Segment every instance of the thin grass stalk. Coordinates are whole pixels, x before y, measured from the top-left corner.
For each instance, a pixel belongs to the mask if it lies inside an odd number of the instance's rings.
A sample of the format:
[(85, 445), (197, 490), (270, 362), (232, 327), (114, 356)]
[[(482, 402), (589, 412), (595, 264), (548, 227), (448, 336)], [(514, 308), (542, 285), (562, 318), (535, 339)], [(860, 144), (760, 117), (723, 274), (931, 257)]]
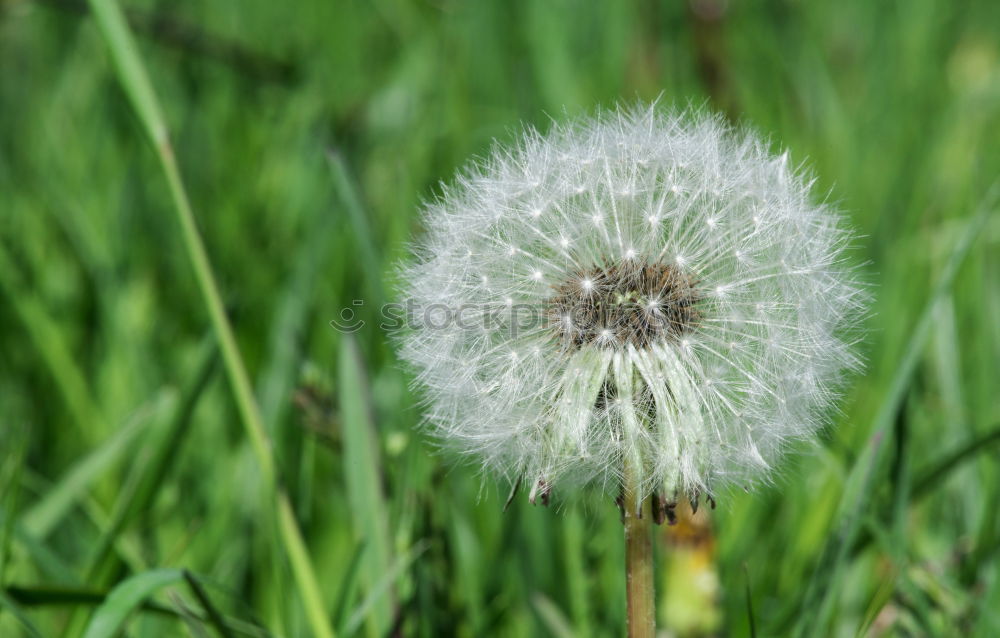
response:
[(312, 635), (321, 638), (333, 638), (334, 634), (324, 610), (318, 583), (288, 495), (280, 485), (270, 439), (267, 434), (229, 321), (225, 313), (217, 284), (184, 187), (169, 138), (166, 122), (128, 26), (115, 0), (89, 0), (103, 38), (107, 43), (117, 75), (153, 146), (161, 168), (167, 180), (174, 209), (182, 230), (183, 242), (191, 262), (216, 335), (219, 341), (232, 391), (265, 484), (274, 496), (279, 519), (278, 530), (305, 608)]

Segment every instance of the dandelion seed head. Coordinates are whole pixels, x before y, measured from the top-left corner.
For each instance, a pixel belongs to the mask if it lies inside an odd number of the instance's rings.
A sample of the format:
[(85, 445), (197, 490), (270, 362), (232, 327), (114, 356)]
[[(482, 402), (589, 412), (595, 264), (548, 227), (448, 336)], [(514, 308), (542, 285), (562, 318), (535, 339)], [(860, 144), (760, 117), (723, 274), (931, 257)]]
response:
[[(834, 209), (812, 200), (811, 181), (752, 133), (731, 128), (719, 118), (696, 111), (667, 111), (641, 105), (555, 126), (545, 135), (529, 129), (513, 149), (500, 148), (467, 170), (424, 210), (425, 235), (414, 245), (415, 259), (401, 270), (403, 296), (416, 307), (471, 308), (477, 326), (419, 323), (400, 337), (401, 355), (415, 370), (415, 383), (423, 392), (428, 429), (449, 446), (480, 461), (485, 469), (526, 485), (543, 485), (545, 495), (564, 486), (594, 484), (616, 490), (626, 460), (637, 466), (642, 490), (674, 498), (715, 493), (728, 485), (748, 486), (767, 478), (791, 440), (808, 440), (816, 434), (846, 372), (860, 367), (849, 328), (863, 312), (867, 295), (843, 255), (852, 238)], [(535, 310), (528, 322), (513, 311), (521, 307)]]

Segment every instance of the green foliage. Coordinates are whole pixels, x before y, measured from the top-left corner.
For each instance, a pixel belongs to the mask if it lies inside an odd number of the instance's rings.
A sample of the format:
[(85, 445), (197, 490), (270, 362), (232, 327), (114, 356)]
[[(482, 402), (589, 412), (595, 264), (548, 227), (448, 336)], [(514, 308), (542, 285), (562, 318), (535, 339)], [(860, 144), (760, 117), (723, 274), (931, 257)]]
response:
[[(865, 267), (875, 295), (863, 377), (852, 379), (822, 447), (798, 451), (771, 488), (722, 494), (712, 519), (711, 567), (721, 589), (716, 600), (722, 635), (1000, 635), (1000, 467), (996, 461), (1000, 428), (1000, 213), (992, 187), (1000, 166), (1000, 5), (992, 1), (603, 3), (512, 1), (220, 3), (130, 1), (123, 5), (135, 44), (107, 1), (94, 14), (63, 0), (4, 0), (0, 10), (0, 636), (174, 635), (316, 636), (316, 609), (340, 635), (618, 635), (624, 619), (623, 533), (610, 493), (579, 506), (531, 507), (521, 493), (503, 514), (508, 489), (439, 453), (418, 433), (419, 410), (378, 316), (378, 300), (392, 298), (393, 270), (409, 237), (421, 231), (417, 207), (464, 163), (519, 126), (633, 98), (707, 102), (788, 146), (864, 236), (850, 256)], [(698, 584), (676, 565), (661, 572), (660, 597)], [(330, 326), (346, 307), (367, 323), (349, 339)], [(208, 259), (201, 265), (191, 248), (199, 233), (176, 223), (188, 200)]]

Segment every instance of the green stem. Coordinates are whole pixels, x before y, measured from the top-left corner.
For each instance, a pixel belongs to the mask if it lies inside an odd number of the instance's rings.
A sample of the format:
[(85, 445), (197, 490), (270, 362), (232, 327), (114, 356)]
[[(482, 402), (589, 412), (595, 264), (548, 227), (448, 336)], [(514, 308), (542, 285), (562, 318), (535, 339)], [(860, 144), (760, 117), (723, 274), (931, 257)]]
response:
[(640, 487), (636, 470), (628, 463), (625, 469), (625, 478), (623, 490), (624, 525), (626, 552), (627, 627), (629, 638), (655, 638), (655, 606), (653, 572), (652, 537), (653, 516), (649, 500), (639, 501)]

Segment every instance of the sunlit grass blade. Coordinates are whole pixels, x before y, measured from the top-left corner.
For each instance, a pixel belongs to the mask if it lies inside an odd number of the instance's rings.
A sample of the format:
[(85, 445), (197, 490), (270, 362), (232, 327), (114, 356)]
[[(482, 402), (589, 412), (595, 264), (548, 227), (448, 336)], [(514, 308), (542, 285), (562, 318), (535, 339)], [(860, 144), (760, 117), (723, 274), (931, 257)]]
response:
[(272, 453), (272, 445), (266, 432), (232, 328), (224, 310), (221, 297), (176, 161), (167, 133), (167, 125), (131, 34), (120, 9), (114, 0), (89, 0), (101, 32), (106, 42), (120, 82), (153, 146), (167, 182), (181, 230), (184, 244), (220, 345), (235, 399), (265, 484), (276, 500), (282, 546), (290, 562), (312, 632), (318, 638), (331, 638), (333, 633), (324, 608), (323, 599), (302, 534), (287, 495), (279, 484), (278, 472)]
[[(296, 510), (297, 517), (307, 523), (312, 509), (312, 482), (315, 476), (315, 441), (311, 436), (301, 440), (296, 429), (281, 429), (288, 421), (288, 411), (292, 403), (288, 399), (293, 393), (305, 353), (302, 348), (301, 335), (308, 331), (309, 311), (315, 307), (318, 290), (322, 290), (319, 281), (332, 244), (334, 215), (323, 208), (309, 219), (304, 245), (293, 257), (294, 263), (289, 277), (274, 306), (275, 310), (269, 337), (269, 356), (258, 378), (260, 402), (264, 422), (275, 442), (275, 454), (280, 458), (298, 458), (297, 476), (290, 474), (287, 478), (287, 486), (297, 497)], [(285, 588), (286, 570), (277, 567), (274, 571), (274, 586), (279, 592)], [(338, 626), (336, 620), (330, 620), (334, 627)]]

